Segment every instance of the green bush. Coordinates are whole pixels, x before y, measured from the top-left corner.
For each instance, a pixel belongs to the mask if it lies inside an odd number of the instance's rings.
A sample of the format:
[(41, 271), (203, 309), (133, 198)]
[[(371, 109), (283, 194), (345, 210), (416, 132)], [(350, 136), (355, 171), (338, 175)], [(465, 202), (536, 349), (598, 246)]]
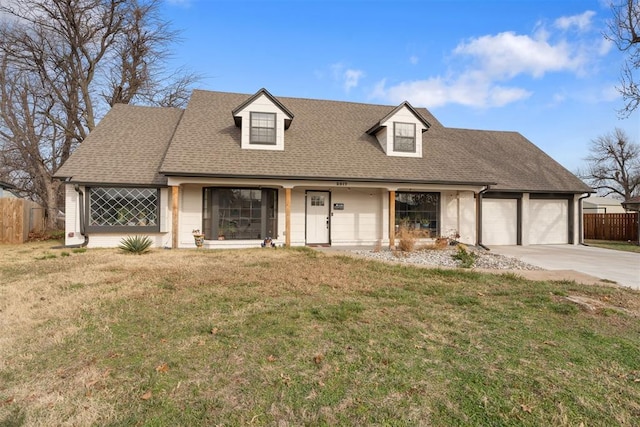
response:
[(451, 257), (459, 261), (459, 266), (463, 268), (469, 268), (473, 267), (477, 258), (476, 253), (468, 252), (465, 245), (461, 244), (457, 246), (457, 253)]
[(152, 239), (147, 236), (129, 236), (122, 239), (120, 244), (118, 247), (123, 251), (135, 254), (142, 254), (149, 251), (149, 249), (153, 243)]

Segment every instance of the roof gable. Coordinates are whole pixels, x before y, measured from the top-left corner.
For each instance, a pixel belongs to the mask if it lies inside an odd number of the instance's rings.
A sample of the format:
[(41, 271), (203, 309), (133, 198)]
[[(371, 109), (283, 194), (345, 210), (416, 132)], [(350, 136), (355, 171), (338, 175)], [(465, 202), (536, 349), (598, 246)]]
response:
[(232, 110), (232, 115), (233, 115), (236, 126), (241, 127), (241, 118), (239, 114), (246, 108), (261, 97), (263, 95), (280, 110), (286, 117), (284, 122), (285, 124), (285, 129), (288, 129), (294, 117), (293, 113), (292, 113), (276, 98), (268, 92), (265, 88), (261, 88), (261, 89), (238, 106)]
[(366, 132), (371, 135), (375, 135), (382, 127), (386, 126), (387, 122), (393, 118), (398, 112), (404, 108), (410, 111), (415, 117), (419, 121), (424, 125), (424, 129), (421, 131), (423, 132), (427, 131), (432, 125), (407, 101), (405, 101), (399, 105), (386, 115), (370, 128)]

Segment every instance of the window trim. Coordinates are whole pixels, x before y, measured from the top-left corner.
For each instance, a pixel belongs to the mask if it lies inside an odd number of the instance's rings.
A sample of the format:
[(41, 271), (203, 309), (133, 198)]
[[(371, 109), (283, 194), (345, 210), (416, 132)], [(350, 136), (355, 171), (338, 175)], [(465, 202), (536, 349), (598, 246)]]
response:
[[(277, 113), (267, 112), (251, 111), (249, 121), (250, 122), (249, 129), (249, 145), (277, 145)], [(253, 126), (253, 120), (254, 114), (269, 115), (273, 117), (273, 127), (269, 127)], [(253, 132), (254, 129), (273, 129), (273, 141), (255, 140), (254, 141)]]
[[(160, 214), (161, 194), (160, 188), (154, 187), (120, 186), (116, 185), (97, 185), (84, 187), (87, 194), (85, 198), (86, 226), (86, 231), (92, 233), (160, 233), (160, 224), (161, 218)], [(138, 225), (133, 226), (125, 225), (91, 225), (91, 198), (94, 189), (114, 189), (112, 188), (125, 189), (154, 190), (156, 195), (156, 204), (155, 213), (157, 220), (155, 225), (142, 226)]]
[[(409, 153), (417, 153), (416, 132), (416, 124), (407, 122), (394, 122), (393, 137), (393, 148), (394, 152)], [(408, 150), (402, 149), (398, 147), (397, 138), (398, 140), (397, 129), (397, 125), (411, 125), (413, 128), (413, 138), (412, 136), (413, 144), (413, 148)], [(409, 139), (408, 137), (404, 137), (402, 138)]]

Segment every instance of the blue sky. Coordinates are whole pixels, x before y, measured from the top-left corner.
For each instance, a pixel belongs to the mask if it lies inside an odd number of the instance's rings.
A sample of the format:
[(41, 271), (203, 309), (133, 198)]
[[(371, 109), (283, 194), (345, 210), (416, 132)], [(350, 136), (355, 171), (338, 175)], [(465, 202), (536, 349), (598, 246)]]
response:
[(589, 141), (619, 128), (625, 129), (634, 142), (640, 143), (640, 113), (622, 120), (617, 112), (624, 105), (616, 90), (622, 58), (615, 46), (605, 41), (601, 35), (611, 14), (604, 0), (455, 0), (451, 1), (315, 0), (275, 1), (165, 0), (161, 13), (183, 34), (170, 66), (184, 66), (204, 76), (197, 88), (251, 94), (264, 87), (275, 96), (313, 98), (395, 105), (407, 99), (414, 107), (426, 107), (447, 127), (518, 131), (574, 173), (588, 153)]

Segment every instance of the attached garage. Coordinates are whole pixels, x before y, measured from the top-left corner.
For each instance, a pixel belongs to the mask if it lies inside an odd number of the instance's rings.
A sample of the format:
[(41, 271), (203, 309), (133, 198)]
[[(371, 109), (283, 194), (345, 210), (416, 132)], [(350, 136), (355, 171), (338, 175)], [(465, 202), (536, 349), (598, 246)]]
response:
[(518, 245), (518, 211), (519, 199), (509, 198), (483, 198), (482, 203), (482, 243), (485, 245)]
[(528, 241), (530, 245), (541, 244), (565, 244), (569, 243), (569, 202), (567, 199), (535, 199), (531, 198), (529, 202), (528, 217)]

